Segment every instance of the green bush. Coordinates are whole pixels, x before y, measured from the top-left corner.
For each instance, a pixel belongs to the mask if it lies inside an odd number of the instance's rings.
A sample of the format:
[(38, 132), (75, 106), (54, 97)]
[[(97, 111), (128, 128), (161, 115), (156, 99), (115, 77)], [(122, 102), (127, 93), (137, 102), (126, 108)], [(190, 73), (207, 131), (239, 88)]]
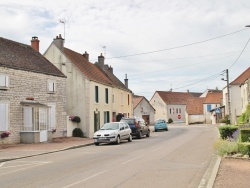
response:
[(225, 126), (221, 126), (219, 127), (220, 137), (223, 139), (232, 138), (234, 132), (238, 130), (237, 129), (240, 127), (233, 125), (223, 125)]
[(248, 104), (248, 105), (245, 112), (243, 113), (242, 114), (238, 119), (238, 122), (241, 124), (248, 123), (250, 118), (250, 104)]
[(238, 152), (244, 155), (250, 155), (250, 143), (239, 143), (238, 146)]
[(216, 151), (219, 156), (224, 156), (226, 154), (234, 154), (238, 152), (238, 146), (237, 142), (232, 142), (225, 140), (219, 139), (221, 140), (219, 140), (214, 143), (214, 147)]
[(83, 132), (80, 128), (75, 128), (72, 133), (72, 136), (75, 137), (79, 137), (83, 138), (84, 135)]
[(241, 132), (241, 142), (250, 142), (250, 129), (241, 129), (240, 134)]
[(170, 124), (174, 122), (173, 121), (170, 117), (168, 120), (169, 125)]

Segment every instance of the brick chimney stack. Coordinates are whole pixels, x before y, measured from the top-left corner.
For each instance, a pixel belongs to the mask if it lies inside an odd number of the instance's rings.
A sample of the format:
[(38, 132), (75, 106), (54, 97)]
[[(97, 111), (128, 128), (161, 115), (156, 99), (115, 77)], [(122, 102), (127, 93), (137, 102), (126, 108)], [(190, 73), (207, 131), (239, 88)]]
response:
[(98, 62), (101, 68), (104, 69), (104, 55), (103, 57), (102, 52), (100, 56), (98, 56)]
[(58, 37), (57, 35), (53, 42), (61, 51), (63, 51), (64, 45), (64, 40), (61, 35), (60, 33)]
[(85, 53), (83, 55), (87, 60), (88, 62), (89, 60), (89, 55), (85, 50)]
[(125, 74), (124, 84), (127, 89), (128, 89), (128, 83), (127, 74)]
[(39, 42), (38, 37), (34, 36), (34, 38), (33, 36), (31, 42), (31, 46), (35, 51), (39, 52), (39, 44), (40, 40)]

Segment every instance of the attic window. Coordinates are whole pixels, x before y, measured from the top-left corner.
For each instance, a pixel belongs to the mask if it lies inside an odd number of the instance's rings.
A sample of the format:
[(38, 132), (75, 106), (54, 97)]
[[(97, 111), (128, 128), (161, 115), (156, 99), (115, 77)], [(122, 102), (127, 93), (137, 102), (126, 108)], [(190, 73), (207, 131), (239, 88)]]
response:
[(7, 75), (0, 75), (0, 89), (7, 89), (9, 86), (9, 76)]
[(48, 92), (51, 93), (55, 93), (56, 89), (56, 85), (55, 81), (49, 80), (48, 83)]

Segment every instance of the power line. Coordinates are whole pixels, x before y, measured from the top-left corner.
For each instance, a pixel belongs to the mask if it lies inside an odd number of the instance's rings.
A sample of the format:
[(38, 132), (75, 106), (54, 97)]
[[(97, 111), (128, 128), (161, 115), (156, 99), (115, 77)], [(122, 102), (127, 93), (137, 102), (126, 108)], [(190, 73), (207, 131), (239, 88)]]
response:
[(165, 49), (158, 50), (147, 52), (140, 53), (128, 55), (119, 56), (107, 58), (106, 59), (122, 58), (127, 57), (136, 56), (149, 54), (156, 53), (160, 52), (165, 51), (181, 48), (194, 45), (206, 42), (220, 38), (228, 36), (245, 30), (247, 29), (243, 29), (241, 30), (240, 30), (227, 34), (216, 37), (209, 39), (207, 39), (205, 40), (192, 43), (179, 46), (169, 48)]

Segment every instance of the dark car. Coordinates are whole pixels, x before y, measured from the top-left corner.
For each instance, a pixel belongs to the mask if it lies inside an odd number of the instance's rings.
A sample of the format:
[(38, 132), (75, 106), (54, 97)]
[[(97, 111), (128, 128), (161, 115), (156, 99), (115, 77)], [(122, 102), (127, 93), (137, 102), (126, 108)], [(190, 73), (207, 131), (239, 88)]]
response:
[(132, 136), (135, 136), (141, 139), (145, 134), (147, 138), (148, 137), (150, 136), (150, 130), (149, 126), (145, 123), (144, 119), (137, 117), (129, 118), (121, 117), (123, 118), (119, 121), (127, 123), (129, 125), (132, 132)]

